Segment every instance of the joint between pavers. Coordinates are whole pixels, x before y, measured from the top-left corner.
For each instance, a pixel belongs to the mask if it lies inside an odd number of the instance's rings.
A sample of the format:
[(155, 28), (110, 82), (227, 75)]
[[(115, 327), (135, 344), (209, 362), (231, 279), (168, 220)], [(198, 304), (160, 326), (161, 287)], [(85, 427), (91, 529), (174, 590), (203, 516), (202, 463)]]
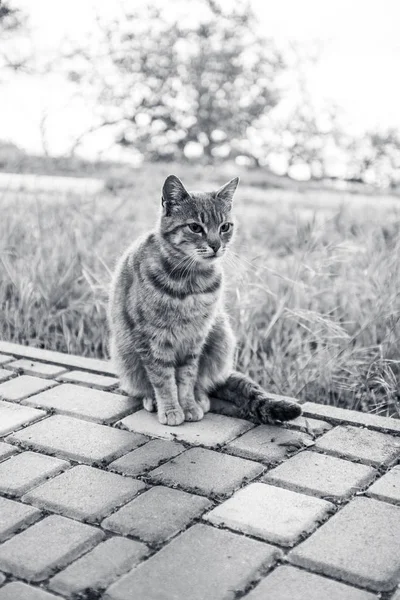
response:
[[(268, 575), (273, 571), (281, 564), (282, 558), (281, 556), (277, 556), (272, 564), (268, 565), (261, 565), (256, 574), (252, 578), (246, 585), (243, 589), (234, 592), (233, 600), (238, 600), (245, 597)], [(276, 549), (279, 550), (279, 548)]]
[[(91, 521), (87, 524), (93, 524), (98, 527), (103, 531), (107, 531), (111, 532), (113, 531), (102, 527), (102, 522), (117, 512), (122, 508), (131, 502), (150, 490), (152, 486), (150, 486), (143, 482), (147, 486), (144, 488), (142, 488), (137, 491), (134, 497), (129, 499), (118, 505), (113, 507), (109, 512), (104, 515), (102, 515), (99, 521)], [(114, 531), (113, 534), (125, 537), (130, 537), (123, 534), (120, 534)], [(148, 544), (142, 540), (138, 538), (131, 538), (144, 543)], [(138, 480), (137, 478), (129, 477), (132, 479)]]
[[(48, 515), (42, 514), (47, 511), (41, 511), (36, 515), (32, 515), (32, 519), (27, 522), (22, 524), (19, 528), (12, 531), (6, 536), (1, 540), (1, 544), (11, 539), (20, 533), (28, 529), (32, 526), (43, 520)], [(30, 506), (22, 502), (20, 502), (25, 506)], [(11, 500), (16, 501), (15, 498)]]
[[(73, 372), (69, 369), (66, 373), (50, 378), (60, 384), (66, 384), (73, 385), (77, 387), (89, 388), (98, 391), (104, 391), (115, 394), (116, 393), (129, 397), (131, 397), (127, 394), (123, 393), (119, 390), (119, 381), (116, 377), (116, 382), (111, 386), (106, 388), (97, 386), (86, 382), (70, 380), (68, 379), (64, 381), (62, 378), (67, 374)], [(95, 375), (94, 373), (87, 371), (83, 369), (79, 369), (80, 372), (85, 373), (89, 373)], [(104, 376), (112, 378), (112, 376), (106, 375)], [(78, 371), (78, 369), (72, 369), (74, 371)], [(125, 417), (119, 417), (120, 419)]]
[[(301, 416), (317, 419), (323, 420), (335, 426), (353, 426), (358, 428), (371, 430), (376, 431), (383, 433), (389, 434), (395, 437), (400, 437), (400, 431), (390, 429), (389, 427), (385, 427), (385, 425), (376, 425), (372, 423), (365, 423), (359, 422), (349, 419), (336, 417), (328, 415), (321, 415), (315, 414), (310, 412), (309, 414), (304, 414)], [(379, 415), (371, 415), (380, 418), (386, 418)]]
[[(354, 583), (350, 583), (346, 580), (340, 579), (332, 575), (327, 575), (324, 573), (314, 570), (310, 567), (306, 567), (302, 565), (291, 562), (287, 555), (287, 553), (281, 563), (295, 568), (310, 574), (317, 575), (322, 578), (328, 580), (334, 581), (338, 583), (347, 585), (349, 588), (353, 588), (362, 591), (366, 591), (376, 595), (377, 593), (376, 589), (369, 587), (363, 587)], [(391, 592), (378, 592), (380, 600), (387, 598), (387, 594), (391, 594), (394, 592), (390, 591)]]
[[(43, 582), (35, 582), (13, 576), (10, 574), (4, 574), (8, 576), (4, 582), (3, 587), (7, 584), (12, 583), (23, 583), (28, 585), (32, 588), (41, 592), (47, 592), (53, 594), (56, 598), (61, 600), (65, 600), (65, 596), (62, 596), (54, 592), (46, 587), (43, 587), (47, 581), (47, 579)], [(19, 599), (14, 599), (17, 600)]]
[[(291, 547), (281, 545), (275, 541), (271, 541), (253, 534), (246, 532), (239, 531), (229, 526), (224, 523), (220, 523), (216, 524), (204, 519), (205, 514), (201, 518), (201, 524), (211, 528), (219, 530), (228, 531), (238, 536), (243, 537), (250, 539), (259, 543), (261, 542), (275, 548), (281, 552), (280, 560), (282, 560), (286, 554), (292, 550), (294, 546), (289, 546)], [(209, 508), (207, 512), (213, 509)]]
[[(216, 449), (222, 451), (223, 451), (228, 444), (241, 438), (246, 434), (256, 428), (259, 424), (257, 424), (247, 419), (242, 419), (249, 423), (249, 428), (235, 436), (235, 437), (224, 442), (216, 445)], [(214, 413), (217, 414), (219, 413)], [(226, 417), (229, 418), (231, 417)]]
[(308, 446), (288, 453), (284, 458), (278, 459), (269, 460), (268, 458), (259, 457), (255, 458), (251, 458), (246, 454), (240, 450), (233, 448), (223, 447), (220, 452), (227, 455), (235, 457), (253, 461), (258, 463), (265, 468), (268, 469), (276, 467), (294, 456), (300, 452), (312, 448), (312, 446)]
[[(130, 477), (136, 479), (141, 480), (147, 476), (149, 472), (163, 465), (171, 460), (171, 456), (166, 458), (161, 458), (158, 464), (154, 463), (150, 466), (143, 468), (141, 471), (134, 475), (126, 473), (122, 470), (118, 470), (118, 468), (113, 468), (110, 463), (106, 468), (107, 471), (119, 474), (125, 477)], [(132, 451), (129, 451), (125, 454), (128, 454), (135, 451), (135, 450), (145, 446), (153, 440), (151, 439), (139, 446)], [(175, 456), (179, 456), (185, 453), (188, 448), (187, 448)], [(143, 483), (146, 483), (145, 479), (143, 479)], [(123, 455), (121, 458), (126, 455)], [(155, 438), (156, 440), (159, 438)]]
[(8, 371), (9, 374), (5, 378), (1, 380), (1, 383), (4, 383), (16, 378), (18, 375), (18, 374), (15, 370), (11, 370), (8, 368), (6, 367), (9, 365), (0, 365), (0, 369), (4, 371)]
[[(83, 464), (87, 463), (81, 463), (73, 459), (62, 457), (53, 452), (53, 453), (46, 450), (43, 450), (36, 447), (30, 447), (28, 443), (15, 440), (8, 440), (7, 443), (12, 445), (20, 451), (10, 456), (5, 458), (4, 461), (0, 461), (2, 463), (6, 461), (10, 458), (12, 458), (24, 452), (28, 451), (36, 454), (43, 455), (58, 459), (63, 460), (69, 463), (69, 467), (64, 470), (69, 470), (69, 468)], [(57, 473), (53, 476), (50, 476), (51, 479), (61, 473)], [(6, 435), (11, 435), (10, 433)]]
[[(56, 380), (54, 380), (47, 378), (40, 377), (35, 375), (34, 377), (37, 379), (51, 383), (55, 382), (55, 385), (49, 385), (49, 387), (44, 388), (39, 391), (35, 391), (23, 397), (18, 399), (13, 399), (3, 396), (0, 391), (0, 400), (8, 402), (22, 406), (26, 406), (21, 403), (38, 395), (45, 391), (59, 387), (62, 384)], [(20, 375), (16, 375), (18, 376), (6, 381), (17, 380)]]
[[(30, 444), (28, 442), (17, 440), (7, 439), (6, 437), (6, 442), (11, 445), (12, 445), (22, 451), (29, 451), (34, 452), (56, 458), (59, 458), (71, 462), (76, 462), (76, 464), (82, 464), (76, 461), (73, 461), (64, 455), (60, 455), (53, 451), (44, 450)], [(12, 435), (11, 433), (6, 435)], [(19, 429), (14, 432), (21, 430)]]
[(361, 494), (360, 493), (360, 497), (363, 497), (374, 500), (378, 502), (386, 503), (395, 506), (399, 506), (400, 508), (400, 499), (393, 499), (383, 495), (378, 495), (374, 493), (368, 493), (368, 490), (367, 490)]
[[(353, 457), (351, 458), (347, 455), (335, 450), (320, 448), (313, 446), (308, 447), (303, 449), (309, 451), (328, 456), (339, 458), (355, 464), (365, 465), (373, 468), (377, 470), (384, 468), (390, 469), (397, 464), (399, 460), (398, 456), (393, 457), (392, 460), (379, 464), (374, 463), (367, 459), (361, 459), (357, 457)], [(362, 429), (368, 429), (363, 427), (359, 427)]]
[(22, 504), (29, 506), (34, 505), (23, 500), (22, 498), (24, 495), (33, 491), (38, 487), (50, 481), (59, 475), (68, 471), (77, 465), (68, 464), (70, 465), (64, 467), (59, 471), (45, 478), (35, 485), (28, 489), (22, 494), (20, 495), (2, 491), (0, 491), (0, 496), (8, 499), (20, 502)]
[[(211, 504), (209, 507), (205, 508), (203, 512), (199, 515), (193, 518), (190, 522), (183, 526), (180, 530), (164, 540), (159, 542), (151, 542), (143, 540), (140, 536), (136, 536), (132, 534), (126, 534), (118, 533), (114, 532), (114, 535), (121, 536), (125, 537), (134, 541), (137, 541), (141, 543), (146, 545), (152, 552), (152, 556), (158, 552), (169, 544), (175, 539), (192, 527), (197, 524), (207, 524), (207, 522), (203, 520), (203, 516), (210, 510), (217, 505), (210, 500)], [(135, 501), (139, 494), (134, 498)], [(150, 490), (143, 490), (143, 492)]]
[(83, 357), (76, 355), (63, 353), (55, 351), (27, 346), (10, 342), (0, 341), (0, 353), (7, 355), (12, 355), (16, 360), (23, 358), (35, 361), (37, 360), (43, 363), (52, 364), (75, 370), (80, 370), (105, 375), (116, 376), (115, 370), (112, 366), (109, 360), (99, 359), (95, 358)]
[(353, 493), (352, 495), (341, 498), (327, 495), (322, 495), (315, 491), (301, 486), (297, 484), (293, 484), (289, 482), (285, 481), (265, 480), (264, 478), (265, 474), (259, 477), (259, 483), (263, 483), (270, 486), (279, 488), (298, 493), (304, 495), (325, 500), (336, 505), (341, 505), (345, 500), (349, 500), (353, 497)]
[[(48, 410), (48, 416), (55, 415), (61, 415), (70, 417), (81, 421), (98, 424), (106, 426), (113, 427), (117, 421), (129, 415), (132, 411), (128, 408), (121, 412), (118, 417), (113, 417), (100, 419), (91, 417), (86, 415), (76, 414), (70, 411), (59, 408), (44, 408), (39, 404), (34, 404), (32, 401), (28, 404), (24, 402), (23, 406), (27, 406), (41, 410)], [(30, 398), (25, 399), (30, 401)]]
[[(380, 594), (381, 599), (383, 590), (380, 591), (372, 587), (367, 585), (355, 584), (353, 580), (350, 580), (340, 576), (341, 570), (336, 566), (330, 565), (330, 571), (328, 579), (331, 579), (339, 583), (346, 584), (346, 585), (355, 587), (360, 590), (367, 591), (374, 594)], [(292, 566), (314, 574), (319, 576), (323, 576), (323, 572), (320, 568), (321, 565), (317, 564), (319, 563), (309, 565), (308, 567), (304, 567), (300, 562), (292, 561), (288, 556), (288, 563)]]
[[(205, 493), (199, 488), (194, 487), (192, 488), (183, 486), (177, 483), (169, 483), (165, 481), (160, 482), (157, 478), (149, 476), (150, 473), (135, 477), (138, 479), (151, 486), (152, 487), (161, 485), (168, 488), (175, 489), (203, 497), (207, 498), (217, 505), (229, 499), (237, 492), (249, 484), (253, 482), (266, 473), (263, 471), (252, 478), (252, 476), (245, 477), (238, 486), (228, 492), (217, 494), (219, 493), (209, 492)], [(165, 464), (175, 459), (169, 459)], [(155, 469), (153, 467), (150, 472)], [(182, 452), (180, 456), (185, 453)], [(200, 446), (196, 446), (197, 449)]]
[(2, 436), (0, 436), (0, 441), (3, 441), (18, 448), (22, 448), (19, 441), (18, 442), (7, 438), (11, 435), (25, 429), (30, 426), (38, 423), (46, 419), (52, 415), (52, 413), (44, 409), (39, 409), (46, 413), (45, 415), (41, 415), (34, 419), (17, 427), (11, 431), (7, 432)]

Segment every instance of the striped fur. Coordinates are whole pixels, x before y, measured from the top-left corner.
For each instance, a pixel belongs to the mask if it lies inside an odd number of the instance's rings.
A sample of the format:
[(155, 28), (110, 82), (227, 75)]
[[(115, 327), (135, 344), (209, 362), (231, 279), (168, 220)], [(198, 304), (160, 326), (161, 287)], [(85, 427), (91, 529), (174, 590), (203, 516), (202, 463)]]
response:
[(157, 408), (160, 423), (175, 426), (183, 422), (200, 420), (210, 408), (210, 397), (214, 396), (217, 409), (219, 400), (227, 400), (237, 407), (238, 415), (260, 422), (291, 419), (300, 414), (300, 407), (295, 403), (273, 400), (256, 384), (245, 376), (233, 371), (235, 339), (223, 306), (223, 276), (221, 260), (233, 237), (234, 224), (231, 213), (233, 195), (238, 184), (237, 177), (214, 193), (187, 192), (178, 178), (169, 176), (163, 186), (161, 218), (156, 228), (134, 243), (126, 252), (117, 266), (112, 283), (109, 306), (109, 319), (111, 335), (111, 355), (119, 375), (122, 388), (130, 395), (142, 397), (144, 406), (148, 411)]

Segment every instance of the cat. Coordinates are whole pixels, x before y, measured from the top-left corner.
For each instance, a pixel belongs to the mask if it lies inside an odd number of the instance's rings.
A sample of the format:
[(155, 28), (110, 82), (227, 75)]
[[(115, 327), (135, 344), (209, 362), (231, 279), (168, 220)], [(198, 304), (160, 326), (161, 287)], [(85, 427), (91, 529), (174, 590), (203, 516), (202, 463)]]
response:
[(231, 213), (233, 198), (240, 179), (235, 177), (215, 192), (188, 192), (177, 176), (169, 175), (162, 187), (161, 216), (155, 229), (136, 241), (126, 252), (117, 265), (111, 287), (109, 304), (110, 346), (111, 356), (119, 376), (121, 389), (129, 395), (143, 398), (143, 407), (149, 411), (157, 410), (159, 422), (173, 427), (187, 421), (200, 421), (209, 410), (211, 397), (214, 410), (260, 423), (291, 420), (302, 413), (298, 403), (268, 394), (254, 381), (233, 369), (235, 345), (235, 338), (224, 307), (222, 259), (234, 236), (235, 223)]

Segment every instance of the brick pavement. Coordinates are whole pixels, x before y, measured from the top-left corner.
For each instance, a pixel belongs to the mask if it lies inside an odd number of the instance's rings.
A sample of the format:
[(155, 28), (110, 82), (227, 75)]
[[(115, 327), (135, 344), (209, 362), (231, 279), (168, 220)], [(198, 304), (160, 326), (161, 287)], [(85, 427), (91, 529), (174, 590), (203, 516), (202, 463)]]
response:
[(145, 413), (137, 402), (120, 393), (113, 369), (108, 363), (0, 342), (0, 600), (102, 599), (107, 600), (235, 600), (241, 598), (252, 600), (400, 600), (400, 421), (311, 403), (304, 404), (304, 415), (284, 426), (257, 426), (242, 420), (209, 413), (203, 421), (170, 428), (159, 425), (154, 414)]

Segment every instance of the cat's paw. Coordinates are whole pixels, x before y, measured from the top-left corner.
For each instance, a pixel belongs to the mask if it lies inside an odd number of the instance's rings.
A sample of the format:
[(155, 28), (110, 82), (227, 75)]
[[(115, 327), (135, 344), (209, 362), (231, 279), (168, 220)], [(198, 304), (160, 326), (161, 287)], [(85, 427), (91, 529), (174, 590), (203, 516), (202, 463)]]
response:
[(185, 421), (185, 415), (181, 407), (176, 408), (164, 410), (158, 412), (158, 419), (161, 424), (171, 426), (175, 426), (179, 425)]
[(203, 410), (199, 404), (196, 403), (184, 409), (185, 422), (186, 421), (199, 421), (204, 417), (204, 413)]
[(205, 393), (201, 393), (196, 396), (196, 401), (203, 411), (204, 415), (205, 414), (210, 411), (211, 404), (208, 395)]
[(302, 408), (298, 403), (285, 400), (279, 400), (275, 403), (269, 407), (269, 413), (272, 419), (282, 421), (288, 421), (296, 418), (302, 414)]
[(144, 399), (143, 397), (143, 407), (146, 411), (150, 412), (154, 412), (156, 408), (156, 404), (153, 398), (149, 397), (145, 397)]

